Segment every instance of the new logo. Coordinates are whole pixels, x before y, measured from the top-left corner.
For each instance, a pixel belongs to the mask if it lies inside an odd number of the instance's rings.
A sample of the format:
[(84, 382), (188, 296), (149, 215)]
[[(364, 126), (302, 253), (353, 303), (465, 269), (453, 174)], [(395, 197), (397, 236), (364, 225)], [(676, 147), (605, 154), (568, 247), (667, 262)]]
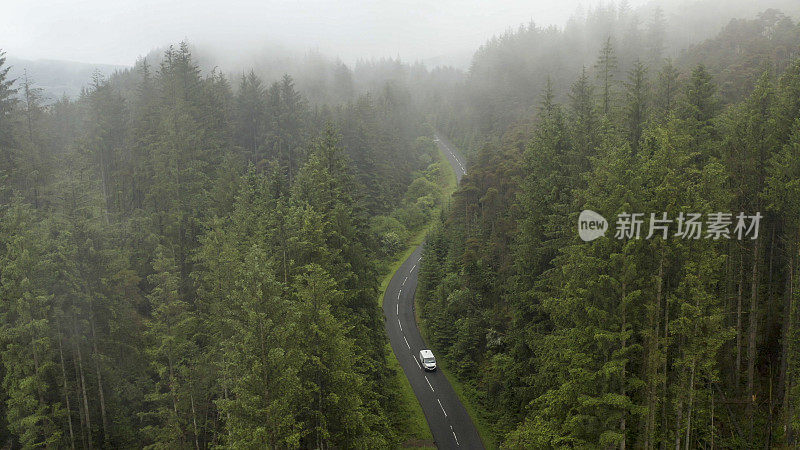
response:
[(588, 242), (598, 238), (604, 235), (608, 228), (608, 223), (604, 217), (597, 213), (591, 210), (583, 210), (580, 214), (578, 220), (578, 230), (580, 238), (584, 241)]

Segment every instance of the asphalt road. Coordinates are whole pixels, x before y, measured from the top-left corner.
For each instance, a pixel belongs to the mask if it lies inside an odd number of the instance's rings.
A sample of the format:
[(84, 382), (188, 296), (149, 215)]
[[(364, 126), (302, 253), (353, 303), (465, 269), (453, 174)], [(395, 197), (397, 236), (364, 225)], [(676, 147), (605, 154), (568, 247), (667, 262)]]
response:
[[(386, 320), (385, 324), (392, 348), (421, 405), (437, 447), (441, 449), (480, 449), (484, 448), (473, 422), (449, 382), (441, 371), (425, 372), (418, 363), (418, 354), (421, 349), (428, 348), (422, 338), (416, 323), (414, 311), (414, 297), (417, 285), (417, 277), (423, 244), (416, 248), (409, 258), (403, 263), (391, 279), (384, 296), (383, 307)], [(437, 137), (437, 143), (447, 156), (458, 180), (466, 173), (464, 166), (465, 161), (461, 155), (441, 138)]]
[(466, 173), (466, 161), (456, 149), (447, 141), (444, 138), (437, 134), (435, 137), (436, 143), (446, 156), (452, 168), (456, 175), (457, 181), (459, 183), (461, 179)]

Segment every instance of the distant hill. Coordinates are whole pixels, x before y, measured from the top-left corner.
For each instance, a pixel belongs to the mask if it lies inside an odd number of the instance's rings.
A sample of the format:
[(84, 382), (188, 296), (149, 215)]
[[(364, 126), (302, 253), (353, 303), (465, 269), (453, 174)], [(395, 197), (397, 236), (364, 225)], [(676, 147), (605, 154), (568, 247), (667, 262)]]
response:
[(126, 66), (120, 66), (104, 64), (94, 64), (68, 61), (52, 60), (28, 60), (16, 58), (9, 55), (6, 62), (11, 68), (8, 76), (12, 79), (17, 79), (21, 81), (24, 77), (25, 69), (33, 85), (42, 89), (45, 99), (48, 103), (56, 100), (64, 96), (74, 98), (78, 96), (82, 88), (88, 86), (91, 81), (93, 73), (97, 71), (105, 76), (109, 76), (117, 71), (126, 69)]

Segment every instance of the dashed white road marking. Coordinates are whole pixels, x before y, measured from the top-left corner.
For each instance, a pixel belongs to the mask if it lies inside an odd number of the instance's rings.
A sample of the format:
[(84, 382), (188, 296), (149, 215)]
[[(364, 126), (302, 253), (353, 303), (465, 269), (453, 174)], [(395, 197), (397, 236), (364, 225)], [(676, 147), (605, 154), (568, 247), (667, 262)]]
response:
[(404, 285), (408, 278), (408, 276), (406, 276), (403, 281), (401, 285), (404, 286)]
[(411, 269), (410, 272), (413, 272), (416, 267), (416, 263)]
[(400, 329), (401, 333), (402, 331), (402, 325), (399, 318), (398, 317), (398, 322)]
[(399, 303), (397, 303), (396, 306), (396, 313), (399, 317)]
[(418, 365), (419, 369), (423, 369), (422, 368), (418, 360), (413, 355), (412, 358), (416, 363)]
[(430, 382), (428, 378), (427, 377), (426, 375), (425, 378), (425, 379), (429, 386), (433, 393), (434, 391), (435, 393), (435, 391)]
[(404, 335), (404, 340), (408, 348), (409, 350), (410, 348), (410, 346), (405, 336)]
[(451, 431), (453, 435), (457, 446), (461, 446), (460, 445), (459, 443), (455, 432), (451, 430)]
[(443, 412), (445, 417), (447, 417), (446, 411), (445, 410), (440, 400), (440, 399), (437, 398), (437, 402), (438, 402)]

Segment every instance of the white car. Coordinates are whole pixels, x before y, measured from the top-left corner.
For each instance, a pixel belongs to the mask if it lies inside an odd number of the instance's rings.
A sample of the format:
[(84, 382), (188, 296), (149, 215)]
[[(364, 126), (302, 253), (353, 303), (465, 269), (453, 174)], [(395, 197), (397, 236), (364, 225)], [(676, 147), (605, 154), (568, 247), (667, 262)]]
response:
[(436, 371), (436, 361), (434, 356), (431, 350), (427, 349), (424, 349), (419, 352), (419, 360), (420, 364), (424, 370), (429, 371)]

